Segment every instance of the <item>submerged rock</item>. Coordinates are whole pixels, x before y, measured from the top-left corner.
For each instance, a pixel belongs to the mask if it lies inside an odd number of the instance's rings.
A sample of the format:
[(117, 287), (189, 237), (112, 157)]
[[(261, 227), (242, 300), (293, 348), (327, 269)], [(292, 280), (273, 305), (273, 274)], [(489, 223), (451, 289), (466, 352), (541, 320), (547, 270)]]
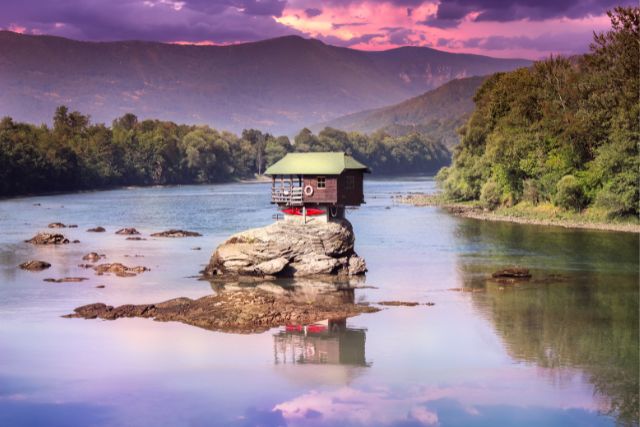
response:
[(173, 238), (184, 237), (194, 237), (203, 236), (199, 233), (190, 231), (175, 229), (165, 231), (151, 234), (152, 237), (169, 237)]
[(126, 240), (133, 241), (140, 241), (145, 240), (147, 239), (137, 236), (129, 236), (131, 237), (127, 237)]
[(103, 254), (99, 254), (95, 252), (91, 252), (91, 253), (85, 255), (82, 259), (88, 261), (95, 262), (101, 259), (106, 257), (107, 256)]
[(530, 270), (525, 268), (520, 268), (514, 267), (516, 268), (510, 268), (504, 269), (497, 271), (492, 274), (492, 278), (501, 278), (522, 279), (526, 279), (531, 278)]
[(67, 244), (71, 242), (67, 239), (64, 235), (57, 233), (39, 233), (30, 239), (25, 242), (30, 243), (37, 245), (48, 245)]
[(208, 265), (203, 272), (206, 277), (225, 276), (272, 276), (283, 277), (325, 275), (358, 275), (366, 273), (366, 264), (354, 251), (354, 234), (350, 223), (346, 220), (337, 220), (326, 223), (316, 223), (306, 224), (282, 221), (261, 228), (251, 229), (234, 235), (218, 247), (212, 256)]
[(131, 277), (146, 271), (150, 270), (149, 268), (142, 266), (129, 267), (124, 265), (120, 263), (112, 263), (110, 264), (102, 264), (92, 267), (96, 272), (97, 275), (102, 275), (106, 273), (113, 273), (119, 277)]
[(418, 306), (419, 304), (418, 302), (400, 301), (381, 301), (377, 303), (377, 304), (385, 306), (408, 306), (412, 307), (414, 306)]
[(106, 231), (104, 227), (99, 226), (97, 227), (91, 228), (86, 231), (88, 232), (104, 232)]
[(56, 222), (48, 224), (48, 228), (64, 228), (68, 227), (64, 224), (60, 222)]
[(134, 228), (130, 227), (131, 228), (123, 228), (119, 230), (117, 230), (115, 234), (122, 235), (137, 235), (142, 234)]
[(30, 260), (19, 265), (20, 268), (24, 270), (33, 271), (41, 271), (50, 267), (51, 267), (51, 264), (47, 262), (43, 261), (35, 260)]
[(365, 305), (336, 301), (329, 302), (317, 301), (313, 304), (298, 301), (287, 293), (278, 294), (260, 289), (254, 289), (223, 293), (203, 297), (196, 300), (185, 298), (177, 298), (157, 304), (111, 306), (101, 303), (91, 304), (76, 308), (73, 313), (62, 317), (93, 319), (97, 318), (112, 320), (124, 317), (135, 317), (152, 318), (157, 321), (176, 321), (210, 330), (240, 333), (257, 333), (266, 331), (271, 328), (286, 325), (303, 325), (327, 319), (342, 319), (360, 314), (379, 311), (379, 309)]
[(83, 277), (67, 277), (63, 278), (57, 279), (51, 278), (47, 278), (42, 281), (55, 283), (72, 282), (80, 282), (85, 281), (90, 279)]

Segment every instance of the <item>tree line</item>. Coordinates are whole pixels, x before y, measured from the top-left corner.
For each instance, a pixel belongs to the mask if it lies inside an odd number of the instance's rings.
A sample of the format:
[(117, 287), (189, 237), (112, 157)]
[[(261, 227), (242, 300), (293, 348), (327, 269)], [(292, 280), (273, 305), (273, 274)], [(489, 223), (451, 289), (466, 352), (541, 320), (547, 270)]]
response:
[(327, 128), (315, 135), (305, 128), (292, 141), (286, 136), (276, 136), (253, 129), (244, 130), (240, 136), (206, 126), (182, 125), (169, 121), (139, 120), (134, 114), (126, 114), (114, 120), (110, 127), (103, 124), (91, 124), (89, 116), (60, 105), (55, 111), (52, 126), (19, 123), (7, 116), (0, 121), (0, 196), (8, 196), (58, 191), (69, 191), (131, 185), (156, 185), (212, 183), (253, 177), (264, 172), (267, 167), (291, 151), (343, 151), (348, 152), (380, 174), (434, 172), (449, 161), (449, 154), (443, 145), (420, 133), (398, 137), (379, 132), (370, 136)]
[(494, 75), (483, 84), (475, 95), (475, 111), (460, 131), (461, 143), (454, 149), (452, 167), (443, 168), (438, 175), (439, 182), (449, 199), (461, 201), (478, 200), (489, 209), (503, 205), (551, 203), (566, 209), (581, 210), (590, 207), (605, 210), (609, 216), (639, 215), (640, 159), (638, 149), (640, 142), (640, 7), (618, 7), (608, 13), (612, 26), (610, 31), (595, 35), (589, 53), (579, 57), (554, 57), (535, 63), (533, 67)]

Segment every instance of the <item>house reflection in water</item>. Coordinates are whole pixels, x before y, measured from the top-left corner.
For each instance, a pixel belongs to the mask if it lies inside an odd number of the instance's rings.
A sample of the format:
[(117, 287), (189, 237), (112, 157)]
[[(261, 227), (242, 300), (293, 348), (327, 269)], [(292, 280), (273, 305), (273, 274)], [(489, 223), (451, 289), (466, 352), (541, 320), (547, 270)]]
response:
[(285, 329), (274, 335), (274, 364), (320, 364), (370, 366), (366, 361), (365, 352), (366, 329), (348, 328), (345, 319), (331, 320), (306, 326), (294, 325), (287, 326)]

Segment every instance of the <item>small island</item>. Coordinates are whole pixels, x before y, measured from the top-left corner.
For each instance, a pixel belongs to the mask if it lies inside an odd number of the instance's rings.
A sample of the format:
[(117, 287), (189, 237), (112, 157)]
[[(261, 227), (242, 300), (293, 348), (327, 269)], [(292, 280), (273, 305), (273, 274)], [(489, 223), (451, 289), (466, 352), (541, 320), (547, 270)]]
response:
[(354, 251), (355, 238), (351, 224), (345, 217), (345, 208), (359, 206), (364, 203), (363, 184), (364, 174), (370, 172), (366, 166), (342, 152), (322, 153), (290, 153), (267, 169), (265, 175), (272, 177), (271, 202), (282, 212), (273, 216), (277, 222), (265, 227), (248, 230), (230, 237), (216, 249), (203, 274), (208, 277), (260, 276), (293, 277), (320, 275), (340, 275), (347, 276), (360, 275), (366, 273), (366, 263)]

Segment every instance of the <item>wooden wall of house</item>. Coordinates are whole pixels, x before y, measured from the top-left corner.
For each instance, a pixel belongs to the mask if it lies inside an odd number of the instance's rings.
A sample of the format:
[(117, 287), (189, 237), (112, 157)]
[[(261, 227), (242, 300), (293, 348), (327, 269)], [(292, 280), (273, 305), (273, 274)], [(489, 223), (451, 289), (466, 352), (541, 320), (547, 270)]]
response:
[(329, 175), (324, 177), (325, 179), (325, 188), (317, 188), (317, 178), (320, 176), (304, 176), (303, 189), (310, 185), (313, 189), (313, 194), (310, 196), (303, 193), (303, 202), (308, 203), (329, 203), (333, 204), (338, 202), (338, 177), (334, 175), (334, 176)]
[(338, 178), (337, 189), (338, 187), (338, 205), (358, 206), (364, 202), (363, 183), (363, 172), (355, 170), (346, 170)]

